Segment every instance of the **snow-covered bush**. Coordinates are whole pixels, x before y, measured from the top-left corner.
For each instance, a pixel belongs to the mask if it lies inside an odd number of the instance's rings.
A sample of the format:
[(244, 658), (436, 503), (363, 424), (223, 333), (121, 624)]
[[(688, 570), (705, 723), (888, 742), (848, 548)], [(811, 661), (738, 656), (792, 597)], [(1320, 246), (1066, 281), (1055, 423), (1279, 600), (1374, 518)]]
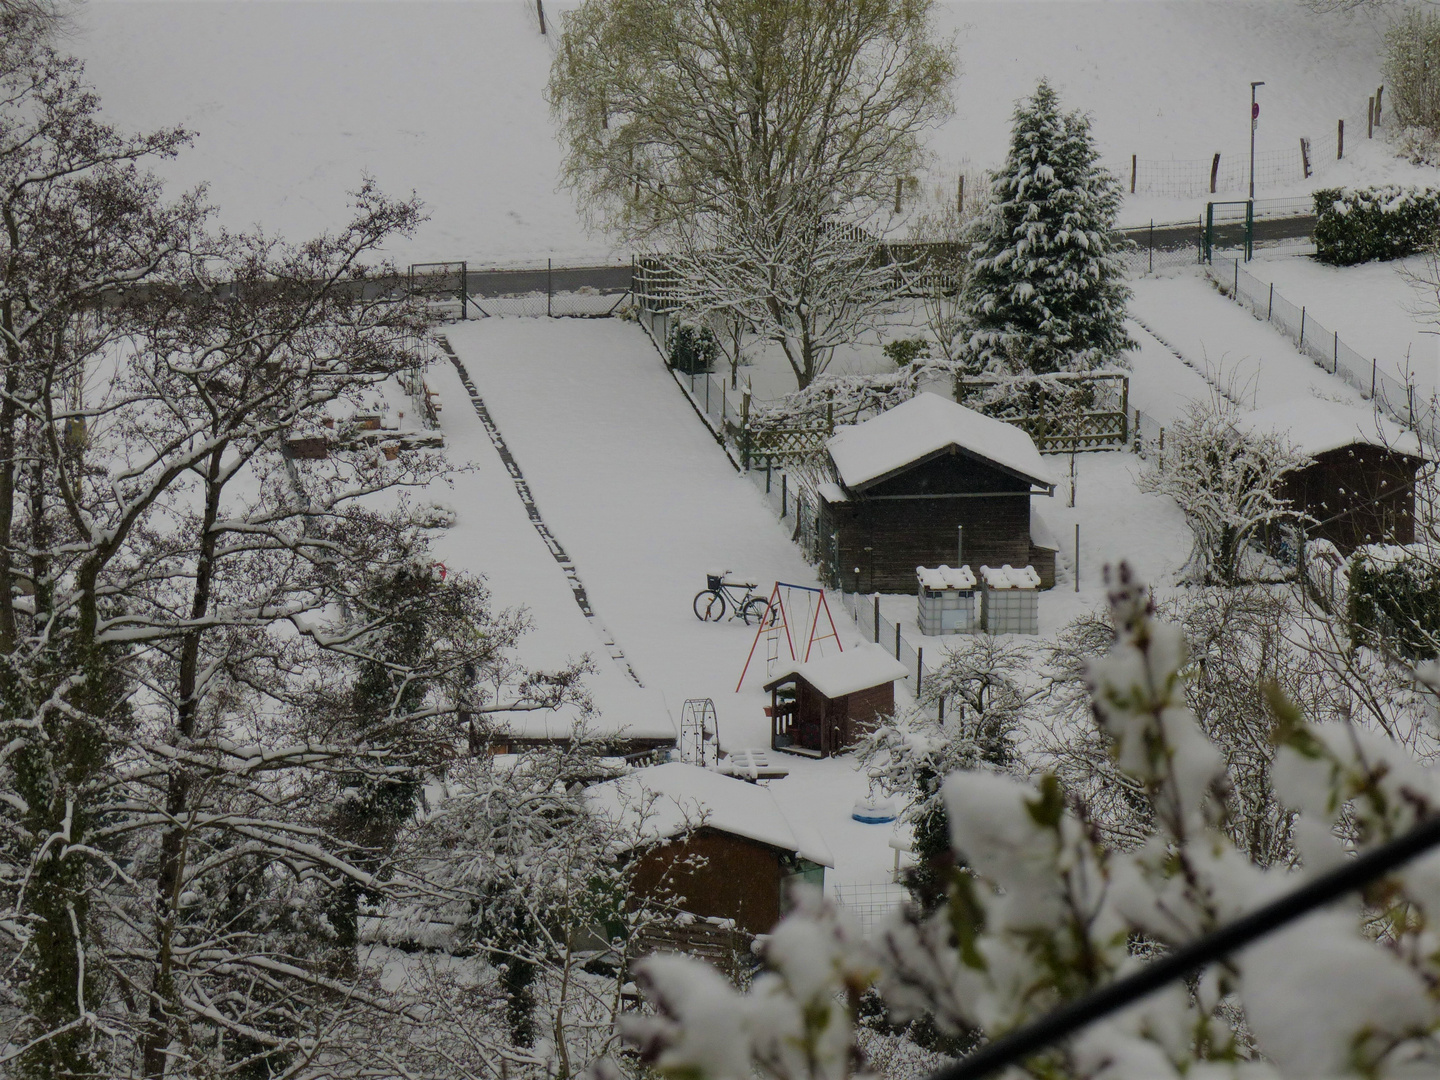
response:
[(1435, 242), (1440, 214), (1440, 189), (1411, 187), (1389, 184), (1360, 189), (1324, 189), (1314, 192), (1316, 257), (1322, 262), (1344, 266), (1378, 259), (1384, 260), (1404, 257), (1426, 249)]
[(1056, 91), (1043, 79), (1032, 96), (1016, 107), (1011, 145), (1004, 167), (993, 177), (990, 204), (967, 233), (974, 250), (964, 286), (960, 334), (965, 340), (956, 353), (973, 373), (990, 372), (1005, 374), (1084, 371), (1120, 363), (1124, 351), (1133, 345), (1124, 326), (1128, 290), (1124, 283), (1124, 242), (1112, 233), (1122, 197), (1120, 181), (1100, 166), (1086, 116), (1078, 112), (1063, 113)]
[(714, 333), (707, 324), (683, 320), (674, 327), (669, 345), (671, 366), (687, 374), (699, 374), (709, 372), (719, 352), (719, 345)]
[[(1184, 944), (1346, 860), (1347, 854), (1391, 840), (1436, 810), (1440, 782), (1393, 741), (1342, 722), (1309, 725), (1278, 691), (1267, 696), (1277, 746), (1273, 788), (1296, 818), (1294, 835), (1303, 869), (1258, 865), (1226, 835), (1232, 796), (1223, 756), (1185, 702), (1187, 651), (1181, 628), (1158, 621), (1147, 590), (1122, 567), (1110, 591), (1113, 645), (1086, 669), (1094, 724), (1107, 738), (1114, 764), (1148, 807), (1148, 833), (1129, 851), (1107, 850), (1053, 774), (1028, 783), (989, 772), (957, 772), (942, 785), (956, 860), (946, 903), (931, 914), (911, 908), (897, 916), (873, 945), (856, 940), (832, 912), (810, 903), (782, 922), (765, 957), (769, 970), (750, 995), (737, 995), (701, 964), (669, 958), (646, 962), (643, 982), (661, 1015), (629, 1024), (627, 1034), (663, 1075), (719, 1080), (760, 1075), (781, 1080), (830, 1080), (865, 1072), (853, 1048), (859, 991), (874, 983), (895, 1018), (928, 1013), (949, 1030), (979, 1027), (992, 1039), (1137, 968), (1146, 954)], [(1427, 917), (1435, 902), (1440, 859), (1433, 855), (1388, 876), (1367, 891), (1277, 931), (1246, 950), (1094, 1024), (1068, 1043), (1039, 1052), (1022, 1065), (1027, 1076), (1116, 1080), (1245, 1075), (1250, 1078), (1426, 1075), (1440, 1062), (1435, 991), (1440, 965)]]
[(1279, 481), (1289, 472), (1304, 465), (1308, 460), (1279, 435), (1238, 428), (1230, 411), (1213, 403), (1192, 403), (1183, 419), (1168, 429), (1164, 453), (1139, 477), (1140, 490), (1168, 495), (1177, 502), (1194, 534), (1194, 546), (1188, 565), (1193, 575), (1202, 582), (1234, 585), (1244, 577), (1243, 558), (1251, 542), (1260, 538), (1266, 528), (1297, 520), (1297, 511), (1278, 492)]
[(1356, 549), (1349, 564), (1349, 617), (1356, 640), (1413, 658), (1433, 658), (1440, 654), (1440, 571), (1428, 546), (1371, 545)]

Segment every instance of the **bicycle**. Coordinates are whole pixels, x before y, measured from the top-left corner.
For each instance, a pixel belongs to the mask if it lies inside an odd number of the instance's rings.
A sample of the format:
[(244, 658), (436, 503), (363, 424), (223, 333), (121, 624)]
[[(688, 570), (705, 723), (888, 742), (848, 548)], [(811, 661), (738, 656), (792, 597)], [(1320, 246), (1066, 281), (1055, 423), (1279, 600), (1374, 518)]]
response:
[[(725, 616), (727, 601), (733, 617), (740, 617), (748, 627), (752, 621), (763, 622), (770, 603), (766, 596), (754, 593), (755, 583), (728, 581), (724, 577), (731, 571), (726, 571), (721, 574), (706, 574), (707, 588), (696, 594), (692, 607), (697, 618), (705, 622), (719, 621)], [(773, 625), (778, 619), (778, 613), (770, 612), (769, 624)]]

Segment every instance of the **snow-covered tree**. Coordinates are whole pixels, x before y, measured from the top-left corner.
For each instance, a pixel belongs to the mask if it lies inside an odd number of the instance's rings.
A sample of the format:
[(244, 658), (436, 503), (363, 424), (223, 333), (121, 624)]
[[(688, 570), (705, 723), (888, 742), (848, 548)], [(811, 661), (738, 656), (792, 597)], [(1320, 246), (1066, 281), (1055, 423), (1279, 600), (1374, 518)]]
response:
[(875, 238), (854, 229), (872, 220), (891, 196), (896, 178), (915, 171), (922, 132), (949, 113), (953, 50), (934, 39), (932, 0), (810, 0), (778, 6), (767, 0), (690, 0), (662, 5), (643, 0), (589, 0), (567, 15), (548, 90), (567, 149), (565, 176), (593, 217), (633, 242), (645, 242), (680, 260), (681, 278), (698, 273), (683, 302), (694, 314), (722, 310), (740, 316), (784, 350), (802, 388), (825, 368), (832, 348), (871, 324), (877, 312)]
[[(932, 914), (910, 909), (893, 920), (873, 945), (860, 940), (837, 913), (813, 898), (777, 926), (764, 955), (769, 970), (748, 994), (738, 994), (702, 965), (674, 957), (645, 961), (638, 974), (659, 1015), (627, 1021), (626, 1033), (661, 1074), (715, 1079), (760, 1075), (791, 1080), (848, 1077), (865, 1072), (854, 1047), (860, 993), (876, 984), (894, 1016), (928, 1013), (951, 1031), (977, 1026), (993, 1039), (1134, 969), (1146, 952), (1180, 946), (1347, 859), (1347, 847), (1363, 851), (1400, 835), (1435, 812), (1440, 777), (1415, 763), (1400, 744), (1343, 720), (1311, 725), (1277, 692), (1267, 696), (1277, 750), (1273, 778), (1281, 803), (1298, 815), (1294, 833), (1304, 869), (1255, 864), (1226, 834), (1229, 797), (1223, 755), (1205, 736), (1185, 700), (1186, 646), (1180, 629), (1157, 620), (1147, 592), (1123, 570), (1110, 593), (1114, 643), (1086, 672), (1095, 723), (1109, 738), (1114, 762), (1149, 807), (1148, 832), (1129, 852), (1106, 850), (1053, 774), (1030, 784), (989, 772), (957, 772), (943, 786), (955, 857), (970, 868), (953, 874), (947, 902)], [(1068, 1042), (1040, 1050), (1019, 1067), (1026, 1076), (1136, 1080), (1200, 1075), (1257, 1077), (1404, 1076), (1428, 1070), (1440, 1053), (1435, 1037), (1437, 959), (1428, 942), (1427, 915), (1434, 902), (1430, 863), (1422, 859), (1390, 874), (1371, 889), (1278, 930), (1249, 948), (1093, 1024)]]
[(1282, 496), (1278, 486), (1284, 476), (1309, 461), (1280, 434), (1253, 431), (1237, 425), (1235, 411), (1216, 402), (1192, 403), (1183, 419), (1167, 429), (1165, 444), (1155, 461), (1139, 478), (1141, 490), (1170, 496), (1179, 505), (1194, 535), (1194, 547), (1188, 564), (1196, 578), (1205, 583), (1236, 585), (1244, 575), (1244, 558), (1251, 543), (1260, 540), (1267, 528), (1298, 521), (1298, 511)]
[(962, 329), (956, 352), (973, 372), (1011, 373), (1081, 371), (1115, 365), (1133, 344), (1124, 326), (1127, 298), (1121, 244), (1111, 234), (1122, 198), (1120, 182), (1101, 167), (1085, 115), (1063, 110), (1056, 91), (1042, 79), (1032, 96), (1017, 105), (1010, 148), (1004, 165), (992, 180), (990, 203), (971, 229), (972, 261), (964, 284)]

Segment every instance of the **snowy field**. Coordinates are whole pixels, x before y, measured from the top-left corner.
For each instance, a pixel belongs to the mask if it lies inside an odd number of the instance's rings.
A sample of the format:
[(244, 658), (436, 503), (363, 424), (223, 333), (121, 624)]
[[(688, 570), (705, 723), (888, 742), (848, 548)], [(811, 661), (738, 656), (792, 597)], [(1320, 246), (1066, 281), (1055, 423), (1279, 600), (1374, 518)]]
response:
[[(467, 258), (477, 264), (628, 260), (604, 236), (586, 232), (569, 193), (556, 189), (561, 155), (543, 93), (556, 36), (540, 37), (531, 0), (255, 3), (232, 0), (185, 4), (139, 0), (96, 0), (81, 9), (70, 46), (85, 59), (111, 118), (138, 129), (183, 123), (198, 133), (196, 145), (162, 170), (178, 187), (207, 182), (225, 223), (300, 238), (343, 222), (345, 196), (367, 173), (394, 195), (417, 191), (433, 214), (418, 236), (392, 250), (401, 262)], [(1265, 79), (1257, 151), (1291, 151), (1302, 135), (1312, 138), (1317, 171), (1309, 186), (1410, 178), (1415, 172), (1361, 136), (1367, 96), (1378, 86), (1381, 24), (1373, 19), (1316, 16), (1292, 0), (1050, 0), (958, 0), (943, 6), (941, 25), (956, 37), (961, 73), (955, 87), (956, 113), (930, 141), (937, 183), (961, 168), (990, 169), (1004, 158), (1013, 104), (1046, 73), (1069, 105), (1091, 111), (1102, 158), (1124, 172), (1131, 157), (1206, 163), (1217, 150), (1229, 160), (1247, 149), (1249, 80)], [(1126, 222), (1192, 217), (1205, 200), (1137, 197), (1124, 212)], [(1334, 122), (1343, 116), (1352, 135), (1345, 162), (1333, 162)], [(1304, 190), (1299, 183), (1257, 193), (1264, 197)], [(547, 4), (552, 24), (566, 4)]]
[[(1134, 295), (1128, 310), (1208, 375), (1210, 381), (1226, 390), (1237, 404), (1253, 409), (1307, 396), (1317, 396), (1362, 405), (1360, 394), (1298, 352), (1292, 342), (1273, 326), (1255, 319), (1249, 312), (1220, 293), (1202, 271), (1195, 269), (1160, 277), (1141, 278), (1130, 282)], [(1148, 412), (1152, 393), (1161, 407), (1175, 408), (1174, 396), (1165, 394), (1162, 380), (1152, 378), (1147, 364), (1154, 350), (1132, 360), (1138, 372), (1133, 402)], [(1187, 375), (1185, 385), (1195, 387)]]

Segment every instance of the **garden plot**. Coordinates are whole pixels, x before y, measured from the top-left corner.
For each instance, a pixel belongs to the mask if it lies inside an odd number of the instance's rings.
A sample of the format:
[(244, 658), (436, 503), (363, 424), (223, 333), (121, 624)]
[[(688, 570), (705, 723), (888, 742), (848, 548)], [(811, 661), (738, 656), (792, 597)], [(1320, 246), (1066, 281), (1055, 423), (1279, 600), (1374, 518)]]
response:
[(1248, 311), (1225, 297), (1197, 270), (1171, 276), (1142, 278), (1130, 282), (1135, 294), (1128, 309), (1209, 376), (1209, 381), (1225, 389), (1241, 407), (1256, 408), (1306, 396), (1318, 396), (1357, 405), (1364, 404), (1359, 393), (1296, 351), (1294, 344), (1275, 328), (1252, 317)]
[[(596, 671), (585, 678), (598, 714), (591, 727), (597, 732), (674, 737), (676, 727), (655, 690), (638, 688), (621, 666), (610, 659), (599, 636), (580, 610), (562, 570), (535, 531), (516, 493), (512, 482), (469, 403), (457, 373), (448, 362), (436, 362), (425, 376), (443, 400), (442, 424), (449, 458), (457, 468), (447, 483), (435, 485), (429, 495), (454, 507), (456, 524), (434, 536), (433, 553), (448, 569), (484, 574), (498, 606), (527, 608), (534, 627), (521, 641), (517, 656), (531, 667), (557, 668), (587, 653), (594, 658)], [(511, 727), (527, 733), (563, 735), (577, 719), (573, 713), (538, 712), (520, 714)]]
[(1429, 275), (1426, 256), (1345, 267), (1327, 266), (1309, 257), (1257, 258), (1243, 268), (1251, 275), (1268, 284), (1295, 306), (1305, 305), (1308, 313), (1329, 329), (1339, 334), (1340, 340), (1368, 360), (1374, 359), (1379, 369), (1404, 384), (1413, 377), (1417, 394), (1427, 399), (1440, 387), (1440, 306), (1434, 290), (1413, 281), (1411, 275)]
[[(647, 687), (656, 690), (677, 718), (686, 698), (711, 697), (717, 709), (721, 744), (726, 749), (769, 746), (768, 695), (761, 693), (765, 655), (760, 651), (741, 694), (734, 691), (757, 631), (738, 621), (699, 623), (691, 606), (709, 568), (730, 568), (766, 589), (777, 580), (815, 586), (817, 580), (754, 486), (735, 472), (638, 327), (623, 321), (496, 319), (450, 327), (446, 332), (528, 481), (541, 514), (574, 561), (591, 601)], [(888, 826), (862, 826), (849, 819), (851, 806), (869, 787), (850, 757), (818, 762), (786, 756), (791, 777), (771, 784), (783, 808), (812, 823), (837, 855), (836, 881), (871, 882), (883, 879), (893, 857)], [(455, 500), (462, 519), (447, 538), (453, 551), (463, 551), (503, 589), (512, 564), (501, 547), (541, 548), (478, 422), (462, 447), (452, 438), (452, 457), (473, 462), (485, 481)], [(541, 560), (524, 562), (518, 572), (534, 578), (544, 567), (554, 584), (544, 610), (536, 610), (537, 637), (549, 637), (552, 617), (568, 642), (579, 615), (558, 568)], [(469, 428), (473, 413), (458, 379), (436, 366), (430, 378), (443, 394), (446, 430)], [(831, 610), (847, 648), (858, 642), (856, 631), (837, 602)], [(541, 582), (527, 580), (513, 583), (522, 592)]]

